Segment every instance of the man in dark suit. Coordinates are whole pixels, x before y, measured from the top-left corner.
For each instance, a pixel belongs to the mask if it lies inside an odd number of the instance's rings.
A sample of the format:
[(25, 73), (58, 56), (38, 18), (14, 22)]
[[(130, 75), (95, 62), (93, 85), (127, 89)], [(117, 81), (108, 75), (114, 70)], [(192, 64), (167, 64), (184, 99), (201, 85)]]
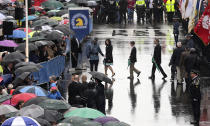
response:
[(130, 65), (130, 77), (129, 75), (128, 79), (133, 79), (134, 78), (133, 75), (133, 71), (137, 74), (137, 78), (139, 76), (141, 72), (135, 68), (135, 65), (134, 67), (136, 60), (137, 62), (136, 54), (137, 50), (136, 52), (135, 42), (133, 41), (130, 42), (131, 49), (132, 47), (129, 59)]
[(155, 79), (155, 75), (156, 67), (158, 67), (158, 68), (162, 74), (163, 76), (162, 80), (163, 78), (164, 80), (167, 76), (165, 72), (163, 70), (160, 64), (161, 64), (161, 47), (159, 43), (159, 39), (155, 39), (154, 42), (154, 44), (156, 44), (154, 51), (153, 57), (153, 61), (151, 62), (153, 62), (152, 73), (152, 75), (148, 78), (154, 80)]
[(79, 42), (76, 37), (73, 37), (71, 40), (71, 56), (72, 64), (72, 68), (76, 68), (77, 67), (78, 59), (78, 54), (81, 53), (81, 47)]

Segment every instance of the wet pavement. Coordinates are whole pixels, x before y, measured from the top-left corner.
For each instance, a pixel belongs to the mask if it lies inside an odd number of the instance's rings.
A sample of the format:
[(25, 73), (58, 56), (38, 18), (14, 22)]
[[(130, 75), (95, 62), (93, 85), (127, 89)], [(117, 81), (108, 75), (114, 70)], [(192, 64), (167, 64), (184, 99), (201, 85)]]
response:
[[(148, 25), (146, 24), (121, 26), (117, 25), (107, 25), (95, 25), (92, 36), (94, 37), (98, 37), (99, 39), (100, 46), (103, 52), (105, 51), (105, 45), (104, 43), (105, 39), (110, 38), (112, 42), (113, 46), (113, 55), (114, 61), (113, 68), (116, 74), (114, 78), (115, 80), (113, 87), (113, 106), (106, 104), (107, 115), (113, 116), (123, 121), (128, 123), (132, 126), (191, 126), (190, 122), (192, 119), (192, 114), (191, 105), (189, 99), (189, 94), (185, 89), (185, 85), (176, 85), (176, 81), (173, 85), (170, 81), (170, 67), (168, 66), (174, 45), (174, 40), (172, 28), (172, 25), (168, 25), (162, 24), (154, 26)], [(153, 82), (147, 78), (151, 75), (152, 63), (152, 55), (154, 47), (153, 42), (154, 38), (159, 38), (162, 46), (162, 66), (164, 70), (168, 75), (167, 82), (165, 82), (161, 79), (162, 75), (156, 70), (156, 78), (154, 82)], [(142, 72), (137, 80), (136, 76), (133, 81), (126, 78), (129, 76), (129, 70), (127, 67), (127, 61), (130, 54), (130, 49), (129, 41), (133, 41), (132, 40), (136, 42), (137, 54), (137, 63), (135, 64), (136, 68)], [(205, 87), (202, 91), (205, 95), (205, 100), (202, 100), (201, 114), (202, 126), (208, 126), (208, 117), (210, 117), (210, 112), (208, 112), (208, 105), (209, 101), (208, 94), (210, 95), (209, 88)], [(104, 73), (103, 57), (100, 57), (99, 70), (97, 70)], [(109, 77), (111, 77), (111, 73), (112, 72), (108, 71)], [(206, 81), (205, 84), (210, 81)]]

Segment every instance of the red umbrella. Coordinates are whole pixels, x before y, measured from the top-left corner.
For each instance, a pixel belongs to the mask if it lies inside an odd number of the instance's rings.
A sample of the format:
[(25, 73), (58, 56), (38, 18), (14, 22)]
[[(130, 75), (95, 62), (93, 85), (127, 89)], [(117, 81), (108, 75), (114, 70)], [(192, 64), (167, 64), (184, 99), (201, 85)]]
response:
[(68, 24), (69, 23), (69, 19), (65, 19), (61, 21), (60, 24)]
[[(15, 30), (21, 30), (25, 32), (26, 32), (26, 28), (18, 28)], [(28, 33), (32, 32), (32, 30), (30, 29), (28, 29)]]
[(24, 101), (24, 103), (29, 100), (36, 97), (36, 95), (31, 93), (20, 93), (22, 94), (13, 95), (12, 99), (11, 100), (11, 104), (15, 106), (16, 105), (17, 105), (19, 101)]

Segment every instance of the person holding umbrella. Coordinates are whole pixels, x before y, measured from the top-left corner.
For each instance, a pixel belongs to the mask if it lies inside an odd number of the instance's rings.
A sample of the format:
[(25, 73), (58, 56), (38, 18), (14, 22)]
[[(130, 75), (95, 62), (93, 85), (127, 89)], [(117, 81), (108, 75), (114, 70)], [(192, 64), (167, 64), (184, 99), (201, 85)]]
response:
[(152, 67), (152, 73), (150, 77), (148, 78), (154, 80), (155, 78), (155, 74), (156, 68), (162, 73), (163, 77), (162, 79), (165, 79), (167, 76), (163, 69), (162, 68), (160, 64), (161, 64), (161, 47), (159, 43), (159, 39), (156, 38), (154, 41), (155, 46), (156, 44), (154, 51), (154, 53), (152, 59), (153, 66)]
[(62, 97), (60, 93), (57, 88), (58, 87), (52, 87), (50, 90), (50, 91), (47, 97), (51, 99), (55, 99), (59, 100), (63, 98)]

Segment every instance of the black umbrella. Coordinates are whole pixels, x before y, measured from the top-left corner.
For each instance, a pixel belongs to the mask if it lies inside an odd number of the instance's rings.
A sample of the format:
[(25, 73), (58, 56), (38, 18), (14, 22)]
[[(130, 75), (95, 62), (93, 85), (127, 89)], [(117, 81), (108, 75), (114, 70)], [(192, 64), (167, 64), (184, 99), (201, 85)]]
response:
[(55, 27), (55, 28), (53, 29), (58, 30), (62, 32), (66, 35), (74, 35), (75, 34), (74, 31), (70, 30), (69, 26), (65, 24), (64, 25), (60, 25)]
[(23, 107), (28, 106), (32, 104), (36, 104), (37, 105), (43, 101), (49, 98), (45, 97), (37, 97), (32, 99), (31, 99), (24, 103)]
[[(21, 52), (25, 52), (26, 44), (25, 43), (21, 43), (18, 47), (15, 48), (15, 50)], [(37, 46), (31, 43), (29, 45), (29, 51), (33, 51), (38, 50)]]
[(47, 120), (40, 118), (33, 118), (42, 126), (51, 126), (51, 125)]
[(44, 113), (45, 114), (37, 118), (41, 118), (46, 120), (50, 122), (57, 122), (62, 119), (64, 118), (62, 113), (59, 112), (54, 110), (45, 110)]
[(98, 72), (94, 71), (93, 72), (89, 72), (89, 74), (91, 74), (93, 78), (95, 78), (110, 84), (112, 84), (112, 80), (109, 78), (103, 73)]
[(32, 72), (23, 72), (23, 73), (16, 77), (14, 81), (12, 82), (15, 86), (16, 85), (23, 82), (31, 73)]
[(85, 122), (81, 125), (84, 126), (101, 126), (103, 125), (97, 122), (91, 121), (88, 122)]
[(68, 12), (67, 8), (66, 10), (61, 10), (57, 12), (56, 13), (57, 16), (61, 16), (68, 13)]
[(24, 67), (19, 67), (19, 68), (15, 70), (15, 74), (18, 75), (19, 75), (24, 72), (36, 72), (40, 70), (40, 67), (38, 66), (22, 66)]
[(58, 21), (51, 19), (47, 18), (49, 19), (46, 18), (45, 19), (41, 19), (33, 22), (32, 27), (41, 26), (47, 25), (52, 26), (57, 26), (59, 24)]
[(12, 53), (5, 55), (4, 59), (3, 57), (3, 62), (6, 63), (13, 62), (17, 62), (24, 61), (26, 57), (24, 57), (26, 56), (19, 52), (12, 52)]
[(84, 123), (85, 122), (89, 122), (90, 120), (86, 118), (77, 117), (75, 116), (76, 117), (73, 116), (68, 118), (67, 118), (61, 121), (61, 123), (69, 123), (73, 125), (80, 125)]
[(29, 37), (29, 42), (33, 42), (42, 40), (46, 40), (47, 39), (43, 36), (38, 36), (30, 38)]
[(57, 30), (55, 30), (51, 32), (47, 35), (47, 39), (50, 40), (58, 40), (58, 41), (62, 40), (62, 38), (64, 34), (61, 32)]
[(38, 104), (40, 106), (45, 109), (58, 110), (68, 110), (71, 106), (66, 102), (62, 100), (48, 99), (45, 100)]
[(0, 103), (1, 103), (8, 100), (12, 98), (12, 96), (10, 95), (0, 95)]
[(36, 66), (40, 68), (41, 68), (43, 67), (39, 64), (36, 64), (32, 62), (21, 62), (15, 65), (15, 69), (18, 69), (19, 67), (28, 66), (32, 66), (30, 65), (35, 66)]
[(51, 41), (45, 41), (47, 40), (43, 41), (36, 41), (34, 44), (39, 47), (42, 46), (49, 45), (50, 46), (55, 44), (55, 43)]

